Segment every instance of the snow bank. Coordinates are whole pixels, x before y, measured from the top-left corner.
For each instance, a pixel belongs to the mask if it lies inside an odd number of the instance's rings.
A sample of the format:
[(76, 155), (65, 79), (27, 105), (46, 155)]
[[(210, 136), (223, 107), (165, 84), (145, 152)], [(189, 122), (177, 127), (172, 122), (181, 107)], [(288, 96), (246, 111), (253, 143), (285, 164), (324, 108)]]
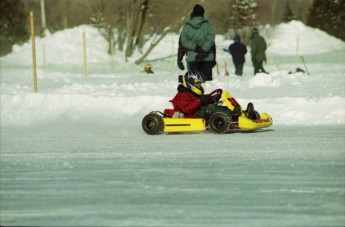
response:
[(296, 55), (297, 52), (300, 55), (309, 55), (323, 53), (341, 49), (345, 49), (345, 42), (330, 35), (325, 32), (318, 29), (312, 28), (305, 25), (299, 21), (290, 21), (292, 22), (280, 24), (271, 29), (273, 30), (269, 32), (273, 35), (267, 39), (268, 47), (267, 53), (282, 55)]
[[(38, 65), (43, 64), (43, 50), (45, 47), (46, 64), (83, 64), (83, 34), (85, 31), (86, 35), (87, 51), (88, 63), (97, 63), (106, 61), (110, 61), (110, 57), (107, 53), (108, 47), (108, 43), (103, 36), (102, 37), (96, 28), (87, 25), (83, 25), (77, 27), (59, 31), (44, 38), (36, 37), (35, 41), (36, 47), (36, 56)], [(24, 64), (31, 64), (32, 60), (32, 51), (31, 40), (22, 45), (14, 45), (12, 53), (2, 59), (3, 61), (8, 62)]]
[[(45, 64), (72, 64), (83, 65), (83, 33), (86, 32), (87, 52), (87, 59), (88, 63), (95, 63), (110, 62), (111, 58), (108, 53), (108, 43), (106, 40), (96, 28), (86, 25), (82, 25), (77, 27), (68, 29), (51, 34), (49, 34), (44, 38), (36, 37), (36, 45), (37, 65), (43, 65), (43, 48), (45, 48)], [(267, 53), (278, 55), (296, 55), (298, 44), (298, 53), (301, 55), (307, 55), (323, 53), (341, 49), (345, 49), (345, 42), (333, 37), (322, 31), (309, 27), (298, 21), (291, 21), (291, 22), (278, 25), (274, 27), (269, 27), (267, 38), (268, 48)], [(154, 60), (162, 60), (172, 58), (173, 61), (177, 52), (179, 34), (172, 33), (168, 35), (155, 47), (147, 58), (147, 61)], [(11, 63), (18, 63), (27, 65), (31, 65), (32, 59), (31, 40), (28, 40), (24, 45), (15, 45), (11, 54), (0, 59), (4, 62)], [(229, 54), (224, 52), (222, 48), (227, 48), (232, 41), (226, 40), (220, 35), (216, 35), (217, 55), (218, 59), (226, 57), (229, 58)], [(115, 62), (125, 63), (124, 54), (115, 50)], [(152, 36), (145, 36), (146, 41), (143, 50), (149, 49), (150, 43), (158, 37)], [(129, 60), (131, 63), (136, 60), (143, 54), (136, 50), (133, 55)]]
[[(123, 97), (101, 96), (97, 96), (82, 94), (34, 94), (3, 95), (1, 97), (2, 108), (1, 113), (1, 126), (28, 126), (44, 122), (101, 122), (105, 125), (109, 124), (127, 127), (135, 122), (140, 126), (142, 118), (150, 112), (155, 110), (162, 111), (166, 108), (173, 108), (169, 102), (172, 97), (155, 95), (157, 96), (148, 95), (132, 97), (128, 96)], [(345, 124), (345, 106), (341, 104), (345, 103), (345, 97), (331, 97), (315, 99), (311, 99), (300, 97), (285, 97), (281, 98), (259, 99), (249, 99), (237, 98), (245, 109), (247, 102), (253, 102), (260, 113), (265, 112), (269, 113), (274, 119), (274, 123), (283, 125), (298, 124), (308, 125), (313, 124)]]
[(93, 96), (81, 94), (32, 94), (4, 95), (1, 96), (2, 109), (1, 112), (1, 126), (30, 126), (44, 122), (107, 122), (111, 124), (126, 125), (131, 123), (136, 118), (141, 118), (143, 114), (150, 112), (152, 107), (161, 108), (168, 103), (169, 98), (158, 96), (127, 97)]
[[(151, 111), (157, 110), (161, 111), (172, 107), (169, 101), (176, 93), (177, 77), (181, 72), (175, 65), (176, 56), (171, 56), (177, 49), (178, 34), (170, 34), (154, 49), (150, 57), (155, 74), (146, 76), (140, 74), (140, 69), (130, 61), (126, 63), (119, 60), (121, 53), (117, 53), (116, 72), (107, 71), (103, 73), (104, 62), (111, 61), (107, 52), (108, 44), (97, 29), (86, 25), (53, 33), (44, 39), (36, 38), (37, 46), (38, 64), (42, 63), (42, 46), (45, 42), (47, 68), (38, 70), (39, 94), (32, 93), (32, 79), (31, 60), (31, 43), (27, 43), (22, 46), (15, 46), (13, 53), (1, 59), (1, 126), (30, 126), (44, 123), (55, 126), (86, 125), (96, 126), (100, 124), (110, 130), (122, 128), (128, 132), (140, 129), (142, 118)], [(269, 74), (259, 74), (252, 76), (252, 65), (247, 61), (242, 78), (233, 76), (233, 67), (228, 63), (230, 78), (214, 74), (214, 80), (205, 84), (206, 93), (218, 88), (229, 91), (245, 107), (248, 102), (253, 102), (260, 113), (266, 112), (272, 116), (275, 124), (345, 124), (345, 92), (343, 80), (345, 73), (343, 61), (329, 59), (331, 65), (318, 61), (312, 62), (313, 58), (308, 59), (308, 65), (316, 69), (313, 75), (298, 73), (289, 74), (285, 71), (274, 67), (268, 68)], [(344, 43), (318, 30), (307, 27), (297, 21), (275, 26), (269, 51), (276, 53), (275, 59), (286, 61), (285, 54), (295, 54), (295, 42), (298, 35), (301, 54), (314, 54), (320, 51), (332, 51), (344, 48)], [(87, 35), (89, 63), (93, 63), (95, 72), (84, 78), (82, 69), (83, 61), (82, 39), (84, 30)], [(217, 56), (222, 71), (225, 62), (230, 62), (230, 55), (221, 49), (228, 43), (222, 36), (217, 36), (218, 51)], [(60, 64), (64, 67), (52, 67), (52, 64)], [(80, 67), (80, 71), (72, 70), (74, 66)], [(294, 69), (296, 63), (292, 63), (289, 68)], [(342, 54), (335, 58), (343, 58)], [(120, 66), (123, 71), (117, 71)]]
[[(43, 64), (43, 50), (45, 47), (46, 64), (83, 64), (83, 33), (86, 32), (87, 54), (87, 63), (94, 63), (111, 62), (111, 57), (108, 53), (108, 41), (103, 37), (98, 29), (88, 25), (82, 25), (77, 27), (68, 29), (51, 34), (49, 34), (44, 38), (36, 37), (36, 57), (38, 66)], [(147, 61), (168, 58), (177, 54), (178, 42), (179, 35), (173, 33), (166, 36), (163, 41), (156, 46), (147, 58)], [(32, 64), (32, 48), (31, 40), (29, 40), (22, 45), (14, 45), (13, 52), (1, 59), (2, 61), (10, 63)], [(115, 50), (115, 62), (125, 63), (124, 53)], [(157, 36), (145, 36), (146, 42), (143, 49), (144, 51), (150, 47), (151, 41), (156, 40)], [(133, 62), (139, 58), (142, 54), (136, 49), (131, 57), (127, 59), (129, 62)]]

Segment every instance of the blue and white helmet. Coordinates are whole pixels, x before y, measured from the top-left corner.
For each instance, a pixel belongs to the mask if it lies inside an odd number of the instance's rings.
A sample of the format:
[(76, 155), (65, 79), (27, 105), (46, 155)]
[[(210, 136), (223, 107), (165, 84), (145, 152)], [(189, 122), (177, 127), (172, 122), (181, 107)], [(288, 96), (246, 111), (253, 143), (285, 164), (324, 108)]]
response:
[(205, 82), (204, 76), (200, 72), (193, 70), (191, 71), (187, 71), (183, 77), (182, 78), (182, 85), (188, 89), (199, 95), (202, 95), (204, 91), (204, 90), (201, 86), (201, 84)]

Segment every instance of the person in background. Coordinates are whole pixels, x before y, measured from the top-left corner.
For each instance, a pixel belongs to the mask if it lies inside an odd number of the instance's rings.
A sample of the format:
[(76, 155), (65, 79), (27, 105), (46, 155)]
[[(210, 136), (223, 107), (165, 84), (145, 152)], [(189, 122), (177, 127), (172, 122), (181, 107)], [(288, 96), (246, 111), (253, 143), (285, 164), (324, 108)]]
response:
[[(187, 63), (189, 66), (189, 70), (195, 70), (201, 72), (204, 76), (206, 81), (212, 81), (212, 69), (215, 65), (215, 33), (212, 25), (204, 18), (204, 14), (205, 10), (200, 4), (196, 4), (193, 9), (190, 21), (184, 26), (180, 35), (182, 46), (187, 49)], [(178, 61), (178, 65), (181, 70), (183, 64), (181, 65), (182, 61)], [(178, 53), (178, 57), (180, 56)]]
[[(188, 50), (182, 45), (181, 38), (179, 37), (178, 47), (177, 60), (177, 64), (180, 70), (185, 70), (185, 67), (183, 63), (183, 59), (185, 55), (186, 55)], [(214, 42), (214, 45), (212, 47), (212, 52), (213, 52), (215, 57), (214, 61), (214, 65), (216, 65), (216, 46)], [(187, 70), (191, 69), (190, 68), (187, 60), (186, 59), (187, 66)]]
[(140, 72), (143, 74), (153, 74), (154, 72), (153, 73), (151, 64), (146, 64), (143, 71)]
[(265, 52), (267, 47), (265, 40), (262, 36), (260, 36), (257, 28), (255, 28), (252, 30), (251, 41), (251, 54), (254, 70), (254, 75), (260, 72), (265, 73), (267, 73), (263, 67), (263, 62), (265, 61), (266, 63), (266, 56)]
[(239, 76), (242, 76), (243, 72), (243, 66), (245, 62), (245, 54), (247, 53), (247, 49), (245, 45), (242, 43), (239, 35), (235, 35), (234, 38), (234, 43), (229, 46), (229, 52), (232, 56), (232, 59), (235, 66), (235, 74)]

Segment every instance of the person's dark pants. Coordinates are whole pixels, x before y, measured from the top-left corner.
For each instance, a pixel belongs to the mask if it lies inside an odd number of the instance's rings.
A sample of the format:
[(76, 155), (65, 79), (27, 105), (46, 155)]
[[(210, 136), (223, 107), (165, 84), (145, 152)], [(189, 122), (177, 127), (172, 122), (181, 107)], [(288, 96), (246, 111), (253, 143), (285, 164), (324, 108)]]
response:
[(205, 61), (203, 62), (189, 62), (189, 70), (195, 70), (201, 72), (204, 76), (206, 81), (212, 81), (212, 69), (214, 66), (215, 65), (214, 62), (211, 62)]
[(267, 73), (263, 67), (263, 61), (257, 61), (256, 59), (252, 58), (252, 60), (254, 68), (254, 75), (260, 72)]
[(243, 72), (243, 62), (242, 64), (234, 63), (235, 67), (235, 74), (239, 76), (242, 76)]

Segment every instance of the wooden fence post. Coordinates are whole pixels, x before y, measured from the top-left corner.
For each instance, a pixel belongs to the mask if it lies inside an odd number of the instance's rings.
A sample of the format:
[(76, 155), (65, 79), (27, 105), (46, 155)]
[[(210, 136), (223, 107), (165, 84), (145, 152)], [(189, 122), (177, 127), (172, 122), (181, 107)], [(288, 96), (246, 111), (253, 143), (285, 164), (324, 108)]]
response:
[[(43, 42), (43, 49), (42, 47), (43, 51), (42, 49), (43, 53), (43, 69), (47, 68), (46, 67), (46, 51), (45, 44), (45, 40)], [(46, 38), (42, 38), (44, 39)]]
[(220, 75), (220, 72), (218, 63), (216, 63), (216, 71), (217, 75)]
[(299, 60), (299, 36), (297, 36), (296, 39), (296, 53), (297, 63)]
[(30, 11), (30, 23), (31, 31), (32, 49), (32, 53), (33, 71), (33, 76), (34, 88), (34, 92), (37, 93), (37, 74), (36, 57), (36, 53), (35, 40), (34, 23), (34, 16), (32, 11)]
[(87, 59), (86, 44), (86, 34), (87, 33), (83, 32), (83, 41), (84, 57), (84, 76), (86, 79), (87, 75)]
[(175, 44), (173, 39), (172, 44), (172, 69), (174, 69), (174, 67), (175, 63), (174, 65), (175, 59), (174, 54)]
[(114, 46), (113, 33), (111, 28), (109, 25), (109, 43), (110, 51), (112, 66), (112, 71), (114, 74), (115, 70), (115, 51)]
[(225, 71), (224, 76), (227, 76), (225, 77), (229, 76), (229, 71), (228, 73), (226, 61), (224, 61)]

